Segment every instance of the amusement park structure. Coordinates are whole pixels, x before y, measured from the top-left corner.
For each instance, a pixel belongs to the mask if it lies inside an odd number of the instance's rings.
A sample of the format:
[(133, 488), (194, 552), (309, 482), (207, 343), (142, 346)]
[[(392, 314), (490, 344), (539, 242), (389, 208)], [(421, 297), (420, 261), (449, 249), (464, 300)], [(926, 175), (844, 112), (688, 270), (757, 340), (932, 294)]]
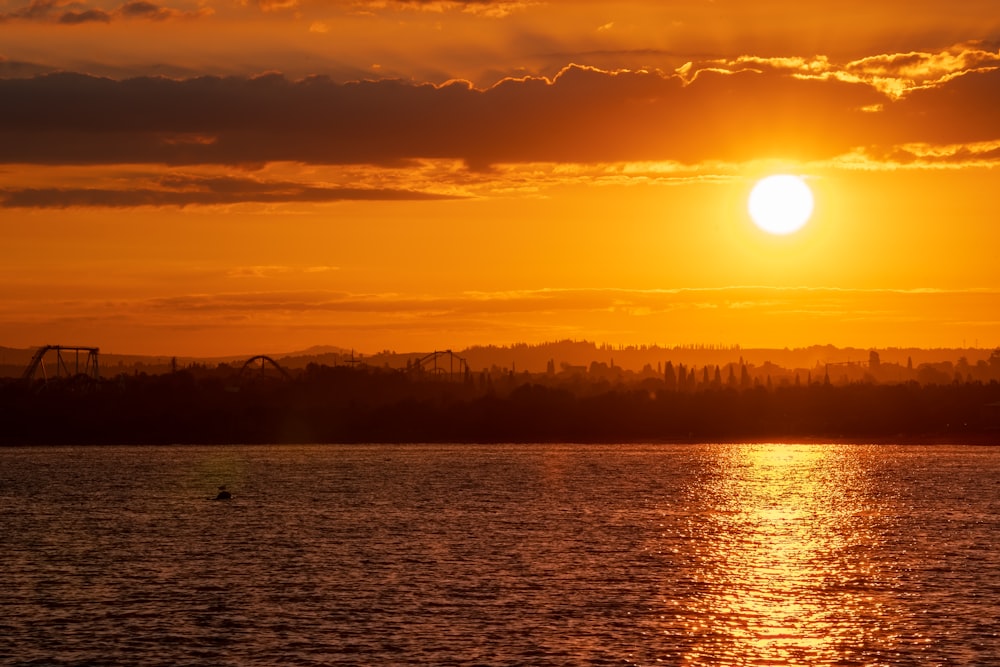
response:
[[(49, 380), (49, 374), (45, 364), (46, 357), (51, 358), (50, 352), (54, 352), (55, 362), (54, 377), (59, 378), (63, 377), (67, 378), (79, 376), (85, 376), (96, 381), (99, 377), (99, 348), (95, 347), (65, 346), (59, 345), (46, 345), (37, 349), (21, 377), (26, 380), (33, 380), (40, 368), (44, 380)], [(81, 366), (81, 353), (85, 354)]]
[(264, 375), (268, 367), (275, 369), (279, 373), (281, 377), (287, 380), (291, 379), (290, 373), (272, 358), (266, 355), (257, 355), (248, 359), (242, 366), (239, 373), (239, 378), (243, 378), (252, 371), (256, 363), (259, 362), (257, 369), (260, 375)]
[(412, 374), (422, 374), (426, 373), (439, 378), (456, 379), (462, 379), (468, 372), (469, 368), (466, 359), (455, 354), (449, 349), (441, 351), (435, 351), (417, 359), (408, 362), (407, 371)]

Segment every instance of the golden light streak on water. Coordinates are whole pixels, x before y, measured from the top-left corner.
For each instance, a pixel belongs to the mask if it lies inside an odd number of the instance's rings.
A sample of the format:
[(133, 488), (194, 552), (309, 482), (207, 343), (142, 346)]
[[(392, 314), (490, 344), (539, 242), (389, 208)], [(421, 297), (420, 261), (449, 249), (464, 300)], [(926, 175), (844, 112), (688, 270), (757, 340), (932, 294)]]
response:
[(847, 490), (872, 488), (863, 479), (867, 471), (858, 468), (857, 450), (777, 444), (732, 446), (705, 492), (715, 503), (713, 539), (702, 552), (699, 579), (705, 584), (705, 594), (697, 598), (690, 613), (690, 632), (705, 639), (685, 656), (686, 665), (739, 664), (748, 656), (756, 656), (756, 663), (773, 665), (836, 662), (856, 648), (860, 651), (877, 632), (882, 650), (894, 650), (883, 626), (891, 626), (894, 613), (893, 574), (869, 560), (868, 555), (881, 539), (864, 519), (887, 510), (876, 498)]

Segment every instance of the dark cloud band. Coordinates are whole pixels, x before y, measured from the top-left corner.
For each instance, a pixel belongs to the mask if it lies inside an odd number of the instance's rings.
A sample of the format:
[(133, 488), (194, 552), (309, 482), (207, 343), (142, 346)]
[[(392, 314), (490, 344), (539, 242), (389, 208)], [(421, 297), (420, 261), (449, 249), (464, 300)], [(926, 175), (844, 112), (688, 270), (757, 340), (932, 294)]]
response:
[(288, 161), (318, 164), (401, 164), (417, 158), (459, 159), (478, 169), (501, 163), (669, 160), (689, 162), (767, 158), (827, 159), (857, 148), (919, 142), (952, 143), (996, 140), (1000, 134), (1000, 69), (980, 68), (894, 100), (865, 82), (804, 77), (788, 72), (746, 68), (736, 72), (706, 70), (691, 78), (644, 72), (608, 72), (572, 66), (551, 81), (539, 78), (509, 79), (483, 91), (459, 81), (440, 86), (411, 84), (393, 80), (338, 83), (319, 76), (294, 82), (276, 74), (252, 78), (139, 78), (120, 81), (66, 73), (0, 82), (0, 162), (47, 164), (237, 164)]

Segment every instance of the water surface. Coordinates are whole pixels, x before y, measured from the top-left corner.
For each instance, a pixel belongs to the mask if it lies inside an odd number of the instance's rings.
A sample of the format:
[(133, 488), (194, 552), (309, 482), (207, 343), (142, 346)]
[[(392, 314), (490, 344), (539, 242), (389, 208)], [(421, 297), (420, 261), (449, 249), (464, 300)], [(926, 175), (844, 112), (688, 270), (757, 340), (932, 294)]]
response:
[[(733, 445), (539, 445), (17, 448), (0, 450), (0, 662), (7, 664), (202, 665), (478, 664), (499, 665), (979, 665), (1000, 663), (1000, 559), (994, 539), (1000, 532), (1000, 450), (985, 447), (737, 444)], [(210, 501), (222, 483), (234, 494), (231, 501)]]

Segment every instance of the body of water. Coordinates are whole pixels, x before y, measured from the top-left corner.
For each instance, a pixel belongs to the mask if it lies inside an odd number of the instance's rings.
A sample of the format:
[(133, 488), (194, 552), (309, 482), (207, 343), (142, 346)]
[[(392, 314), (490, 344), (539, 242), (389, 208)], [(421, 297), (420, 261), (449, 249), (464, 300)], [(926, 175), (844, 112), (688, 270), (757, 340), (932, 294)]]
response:
[[(1000, 663), (1000, 447), (717, 444), (713, 445), (540, 445), (0, 448), (0, 663), (59, 665), (987, 665)], [(234, 497), (211, 501), (223, 483)]]

